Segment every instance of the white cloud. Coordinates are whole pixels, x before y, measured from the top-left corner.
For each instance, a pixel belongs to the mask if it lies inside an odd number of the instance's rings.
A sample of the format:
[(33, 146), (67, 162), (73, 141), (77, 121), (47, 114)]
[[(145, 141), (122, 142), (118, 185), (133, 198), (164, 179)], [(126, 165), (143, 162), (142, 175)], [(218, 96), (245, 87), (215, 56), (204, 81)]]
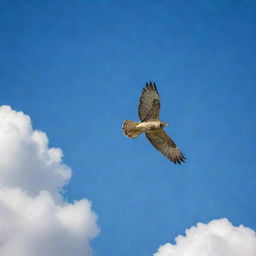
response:
[(39, 191), (44, 190), (50, 191), (52, 194), (56, 194), (71, 177), (71, 170), (61, 162), (62, 152), (59, 148), (48, 148), (48, 139), (45, 133), (38, 131), (33, 131), (30, 118), (21, 112), (17, 112), (13, 110), (8, 106), (1, 106), (0, 111), (0, 187), (6, 186), (11, 187), (19, 187), (25, 190), (30, 195), (36, 195)]
[(71, 169), (62, 163), (62, 151), (57, 148), (48, 148), (48, 140), (46, 134), (42, 132), (33, 130), (30, 118), (21, 112), (17, 112), (13, 110), (8, 106), (0, 106), (0, 154), (0, 255), (3, 256), (54, 256), (58, 255), (67, 256), (86, 256), (91, 255), (91, 249), (89, 241), (98, 234), (99, 231), (96, 223), (97, 219), (96, 215), (91, 209), (91, 204), (88, 200), (84, 199), (70, 203), (65, 202), (60, 192), (63, 187), (69, 180), (71, 176)]
[(256, 235), (253, 230), (242, 225), (236, 227), (231, 224), (227, 219), (223, 218), (224, 219), (213, 220), (207, 224), (199, 223), (191, 228), (186, 230), (185, 236), (179, 236), (175, 238), (176, 244), (174, 245), (170, 243), (160, 246), (157, 253), (154, 254), (154, 256), (256, 256)]

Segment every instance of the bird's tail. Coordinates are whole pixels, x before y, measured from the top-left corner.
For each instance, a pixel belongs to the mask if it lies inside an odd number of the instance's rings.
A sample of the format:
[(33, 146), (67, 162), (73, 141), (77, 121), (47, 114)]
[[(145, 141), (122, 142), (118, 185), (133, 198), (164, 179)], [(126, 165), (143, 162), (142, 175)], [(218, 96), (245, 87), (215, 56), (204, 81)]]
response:
[(139, 135), (142, 134), (140, 133), (142, 132), (135, 128), (137, 127), (136, 126), (140, 123), (128, 120), (125, 120), (122, 126), (122, 130), (124, 134), (130, 138), (135, 138)]

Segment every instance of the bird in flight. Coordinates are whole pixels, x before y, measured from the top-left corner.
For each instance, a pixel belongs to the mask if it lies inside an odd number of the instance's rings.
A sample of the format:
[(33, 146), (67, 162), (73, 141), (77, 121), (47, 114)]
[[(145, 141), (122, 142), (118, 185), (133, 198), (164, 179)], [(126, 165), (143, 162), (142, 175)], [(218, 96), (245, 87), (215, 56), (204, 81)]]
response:
[(138, 114), (141, 122), (136, 122), (128, 120), (124, 121), (122, 128), (123, 133), (130, 138), (134, 139), (135, 138), (142, 133), (146, 133), (146, 136), (153, 146), (175, 164), (180, 164), (186, 160), (184, 155), (179, 149), (171, 138), (164, 132), (164, 127), (169, 125), (167, 123), (160, 121), (159, 117), (160, 105), (160, 97), (155, 83), (149, 82), (151, 83), (146, 83), (146, 88), (143, 88), (142, 94), (139, 100)]

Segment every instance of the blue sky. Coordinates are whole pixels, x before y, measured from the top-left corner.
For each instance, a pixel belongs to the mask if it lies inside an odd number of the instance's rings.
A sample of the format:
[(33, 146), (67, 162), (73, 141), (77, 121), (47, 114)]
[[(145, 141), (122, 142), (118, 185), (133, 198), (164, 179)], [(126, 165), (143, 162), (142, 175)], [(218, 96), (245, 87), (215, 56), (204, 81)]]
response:
[[(197, 222), (206, 222), (226, 216), (234, 225), (244, 224), (252, 229), (256, 228), (255, 216), (256, 212), (255, 195), (256, 185), (255, 140), (256, 118), (255, 100), (256, 94), (255, 86), (256, 80), (255, 67), (256, 39), (255, 30), (256, 5), (254, 1), (76, 1), (1, 1), (0, 78), (0, 102), (29, 115), (33, 122), (33, 127), (47, 133), (52, 147), (61, 147), (64, 152), (64, 161), (73, 169), (73, 175), (65, 193), (67, 200), (77, 200), (84, 197), (92, 201), (93, 209), (98, 215), (98, 222), (101, 232), (92, 242), (95, 256), (152, 255), (161, 244), (171, 241)], [(187, 156), (188, 162), (180, 166), (174, 165), (154, 149), (143, 135), (134, 140), (124, 137), (120, 129), (124, 119), (138, 120), (137, 111), (138, 99), (146, 82), (151, 80), (157, 83), (161, 99), (161, 119), (171, 125), (165, 129)]]

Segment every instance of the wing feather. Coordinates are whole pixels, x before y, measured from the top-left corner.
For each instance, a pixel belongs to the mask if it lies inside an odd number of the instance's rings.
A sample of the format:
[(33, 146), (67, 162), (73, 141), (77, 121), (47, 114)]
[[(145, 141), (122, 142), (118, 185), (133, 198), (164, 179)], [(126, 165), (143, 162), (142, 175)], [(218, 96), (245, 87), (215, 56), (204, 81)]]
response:
[(139, 101), (138, 113), (139, 117), (142, 122), (151, 120), (155, 119), (159, 120), (160, 102), (160, 97), (155, 83), (150, 82), (150, 84), (146, 83), (146, 88), (143, 89), (142, 94)]
[(177, 147), (173, 140), (167, 135), (163, 129), (161, 129), (150, 133), (146, 133), (146, 136), (153, 146), (170, 160), (174, 162), (176, 164), (180, 164), (183, 162), (185, 162), (185, 158), (186, 159), (184, 155)]

